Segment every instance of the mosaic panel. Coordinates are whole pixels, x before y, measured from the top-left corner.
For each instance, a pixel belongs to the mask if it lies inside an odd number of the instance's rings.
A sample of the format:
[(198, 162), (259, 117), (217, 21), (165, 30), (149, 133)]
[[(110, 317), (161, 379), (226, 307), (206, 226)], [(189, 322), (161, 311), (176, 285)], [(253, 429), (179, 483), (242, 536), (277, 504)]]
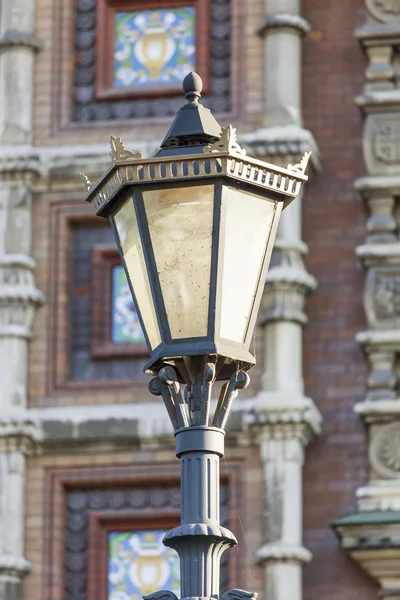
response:
[(144, 10), (136, 12), (123, 12), (115, 14), (114, 33), (115, 40), (114, 57), (114, 84), (117, 88), (130, 86), (137, 87), (151, 85), (179, 84), (188, 72), (195, 69), (195, 7), (185, 7), (175, 9)]
[(108, 536), (109, 545), (108, 576), (108, 600), (114, 600), (125, 595), (129, 600), (140, 600), (142, 596), (151, 594), (156, 590), (165, 589), (180, 595), (180, 570), (179, 557), (175, 550), (165, 547), (162, 542), (164, 536), (168, 530), (156, 530), (120, 531), (110, 532)]
[(112, 288), (111, 311), (112, 315), (111, 332), (111, 338), (113, 343), (118, 344), (132, 343), (133, 344), (141, 344), (145, 343), (145, 338), (141, 327), (136, 309), (133, 301), (124, 269), (122, 265), (117, 265), (112, 268)]
[[(96, 0), (76, 0), (75, 40), (76, 58), (75, 65), (73, 99), (73, 120), (84, 123), (101, 120), (112, 120), (136, 118), (146, 118), (154, 116), (164, 117), (174, 115), (182, 105), (182, 96), (172, 97), (142, 98), (100, 101), (96, 101)], [(228, 112), (231, 108), (230, 101), (230, 76), (231, 30), (230, 18), (231, 8), (230, 0), (211, 0), (209, 53), (210, 57), (210, 93), (202, 97), (202, 103), (216, 113)]]

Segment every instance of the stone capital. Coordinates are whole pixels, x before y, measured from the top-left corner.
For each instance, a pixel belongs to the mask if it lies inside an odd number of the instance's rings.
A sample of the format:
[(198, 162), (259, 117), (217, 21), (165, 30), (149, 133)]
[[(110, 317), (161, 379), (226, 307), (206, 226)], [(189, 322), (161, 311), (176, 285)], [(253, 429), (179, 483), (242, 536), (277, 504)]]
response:
[(289, 441), (294, 439), (299, 440), (305, 447), (316, 436), (321, 432), (322, 420), (322, 416), (312, 400), (309, 398), (302, 397), (289, 400), (285, 394), (275, 393), (261, 393), (258, 397), (258, 401), (252, 410), (245, 415), (245, 422), (256, 434), (259, 441), (263, 439), (285, 440)]
[(14, 452), (20, 452), (26, 455), (34, 454), (38, 447), (43, 442), (43, 434), (41, 428), (35, 421), (30, 418), (29, 413), (25, 411), (2, 415), (0, 418), (0, 451), (5, 453)]
[(312, 553), (302, 546), (291, 544), (282, 541), (278, 541), (265, 544), (256, 552), (255, 559), (258, 564), (264, 564), (268, 562), (291, 562), (303, 565), (308, 564), (312, 559)]

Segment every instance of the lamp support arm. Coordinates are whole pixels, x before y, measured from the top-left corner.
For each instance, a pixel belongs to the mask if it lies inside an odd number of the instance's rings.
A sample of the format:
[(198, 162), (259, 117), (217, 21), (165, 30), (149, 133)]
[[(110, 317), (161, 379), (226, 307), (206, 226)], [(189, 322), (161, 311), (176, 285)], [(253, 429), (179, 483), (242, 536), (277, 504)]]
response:
[[(180, 557), (181, 573), (181, 599), (192, 599), (219, 598), (220, 575), (220, 560), (224, 551), (238, 543), (232, 531), (220, 525), (220, 459), (224, 454), (224, 445), (225, 431), (220, 427), (195, 424), (188, 418), (190, 425), (181, 427), (175, 429), (177, 457), (181, 459), (181, 524), (167, 533), (162, 543), (175, 549)], [(176, 407), (182, 408), (182, 399), (172, 367), (167, 367), (167, 374), (163, 368), (158, 377), (150, 383), (150, 391), (156, 395), (162, 395), (169, 414), (173, 416), (174, 426), (176, 412), (169, 407), (166, 398)], [(188, 415), (194, 407), (200, 406), (206, 401), (209, 407), (210, 390), (215, 369), (204, 361), (202, 368), (201, 379), (197, 373), (196, 385), (190, 382), (190, 393), (186, 394)], [(232, 376), (228, 386), (230, 396), (236, 395), (238, 389), (245, 388), (249, 378), (246, 373), (239, 371)], [(257, 595), (241, 590), (232, 590), (224, 594), (225, 600), (238, 600), (242, 598), (256, 599)], [(146, 600), (161, 600), (165, 594), (171, 600), (170, 592), (162, 590), (146, 597)], [(212, 421), (225, 424), (226, 420), (224, 410), (224, 417)], [(163, 385), (171, 388), (170, 393), (166, 395)], [(225, 398), (227, 388), (223, 393)]]

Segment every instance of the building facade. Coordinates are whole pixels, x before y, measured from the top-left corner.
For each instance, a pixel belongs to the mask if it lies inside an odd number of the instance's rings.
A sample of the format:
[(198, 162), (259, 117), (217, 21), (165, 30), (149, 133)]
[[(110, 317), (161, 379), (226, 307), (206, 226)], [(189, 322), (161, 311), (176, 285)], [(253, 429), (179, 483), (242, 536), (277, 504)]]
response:
[(398, 393), (400, 338), (398, 203), (400, 192), (400, 92), (399, 88), (400, 0), (147, 0), (2, 0), (0, 18), (0, 600), (132, 600), (163, 587), (178, 589), (177, 559), (160, 544), (163, 533), (179, 521), (179, 464), (165, 407), (147, 392), (148, 378), (142, 373), (147, 351), (107, 221), (96, 218), (85, 202), (80, 170), (93, 181), (109, 166), (109, 135), (121, 136), (129, 150), (153, 156), (183, 100), (179, 81), (194, 67), (204, 80), (203, 102), (224, 126), (233, 123), (241, 146), (261, 159), (286, 166), (312, 150), (309, 181), (301, 197), (284, 212), (266, 284), (254, 341), (258, 362), (251, 374), (251, 386), (237, 398), (230, 420), (222, 477), (221, 516), (239, 538), (239, 550), (227, 552), (222, 571), (222, 588), (248, 588), (267, 600), (400, 599), (400, 414)]

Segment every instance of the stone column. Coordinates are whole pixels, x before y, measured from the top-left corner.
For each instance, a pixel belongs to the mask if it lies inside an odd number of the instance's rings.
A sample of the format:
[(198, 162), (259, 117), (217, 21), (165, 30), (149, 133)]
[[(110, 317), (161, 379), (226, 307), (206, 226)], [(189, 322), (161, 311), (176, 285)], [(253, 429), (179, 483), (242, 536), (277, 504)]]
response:
[[(256, 411), (247, 420), (258, 432), (261, 454), (264, 464), (265, 501), (264, 530), (265, 543), (257, 553), (257, 559), (265, 568), (265, 600), (302, 600), (301, 566), (311, 560), (311, 555), (302, 545), (302, 469), (305, 445), (320, 431), (321, 418), (312, 401), (304, 396), (302, 353), (302, 328), (308, 322), (303, 310), (306, 296), (316, 287), (316, 281), (307, 271), (304, 264), (307, 247), (302, 240), (301, 227), (302, 197), (283, 212), (259, 315), (259, 321), (264, 331), (264, 373)], [(264, 50), (265, 83), (263, 123), (259, 129), (241, 138), (262, 158), (283, 165), (298, 163), (302, 154), (312, 150), (311, 163), (316, 171), (320, 169), (318, 148), (311, 133), (303, 128), (301, 101), (301, 51), (302, 37), (311, 29), (300, 13), (300, 0), (264, 0), (265, 14), (264, 23), (257, 33), (263, 38)]]
[(28, 343), (32, 333), (32, 325), (36, 307), (43, 303), (43, 296), (35, 286), (34, 275), (35, 262), (31, 256), (31, 187), (40, 170), (39, 160), (32, 148), (32, 108), (33, 96), (34, 56), (40, 45), (34, 35), (34, 0), (15, 0), (1, 3), (0, 70), (0, 600), (20, 600), (22, 596), (22, 579), (31, 567), (24, 556), (25, 455), (33, 450), (39, 438), (38, 430), (28, 417), (27, 400)]

